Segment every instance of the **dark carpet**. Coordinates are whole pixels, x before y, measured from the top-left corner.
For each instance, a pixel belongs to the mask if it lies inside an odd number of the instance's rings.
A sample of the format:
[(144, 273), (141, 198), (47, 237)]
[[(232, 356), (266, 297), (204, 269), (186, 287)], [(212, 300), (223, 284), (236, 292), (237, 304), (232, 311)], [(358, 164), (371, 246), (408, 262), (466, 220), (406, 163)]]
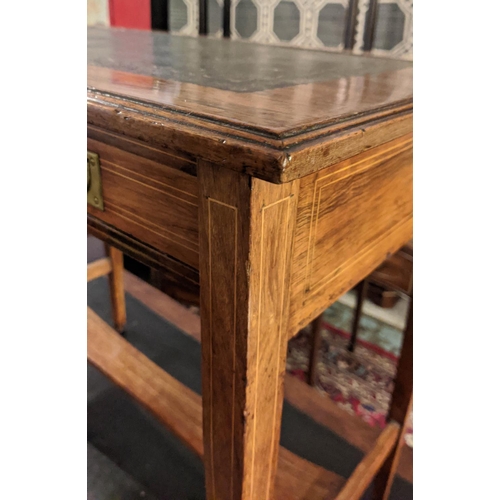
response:
[[(175, 500), (204, 500), (204, 474), (201, 460), (120, 389), (115, 386), (94, 368), (88, 365), (88, 443), (108, 458), (130, 477), (158, 499)], [(127, 340), (170, 374), (197, 393), (201, 392), (200, 363), (201, 356), (199, 343), (157, 315), (131, 296), (127, 295)], [(281, 445), (298, 455), (344, 477), (349, 476), (363, 456), (362, 452), (285, 401), (282, 426)], [(101, 278), (88, 284), (88, 305), (111, 325), (111, 316), (107, 278)], [(391, 500), (409, 500), (413, 498), (413, 485), (397, 476), (391, 494)], [(96, 500), (111, 500), (105, 494), (101, 499), (93, 493)], [(145, 498), (145, 492), (141, 492), (140, 498)], [(125, 498), (123, 492), (118, 498)], [(133, 495), (126, 498), (137, 498)]]

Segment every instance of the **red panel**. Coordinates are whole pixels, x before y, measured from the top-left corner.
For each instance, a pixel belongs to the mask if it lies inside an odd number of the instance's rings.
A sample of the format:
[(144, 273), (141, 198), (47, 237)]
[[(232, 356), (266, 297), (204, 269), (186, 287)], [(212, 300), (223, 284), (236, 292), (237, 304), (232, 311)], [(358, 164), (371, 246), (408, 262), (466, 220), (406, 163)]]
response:
[(151, 28), (151, 19), (150, 0), (109, 0), (109, 6), (110, 22), (111, 26), (150, 30)]

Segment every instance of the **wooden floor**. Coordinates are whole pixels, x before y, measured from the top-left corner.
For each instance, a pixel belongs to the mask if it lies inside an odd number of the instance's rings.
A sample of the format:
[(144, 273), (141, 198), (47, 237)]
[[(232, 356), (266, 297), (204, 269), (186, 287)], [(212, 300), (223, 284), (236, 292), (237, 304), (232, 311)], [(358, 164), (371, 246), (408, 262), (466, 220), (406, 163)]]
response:
[[(336, 433), (361, 450), (368, 453), (381, 433), (380, 429), (374, 428), (350, 415), (316, 390), (288, 373), (285, 380), (285, 398), (294, 406), (301, 411), (311, 416), (315, 421)], [(161, 317), (173, 324), (196, 340), (200, 342), (200, 320), (198, 316), (180, 304), (137, 277), (126, 271), (124, 281), (126, 291)], [(405, 446), (403, 451), (398, 473), (405, 480), (413, 483), (413, 450)]]

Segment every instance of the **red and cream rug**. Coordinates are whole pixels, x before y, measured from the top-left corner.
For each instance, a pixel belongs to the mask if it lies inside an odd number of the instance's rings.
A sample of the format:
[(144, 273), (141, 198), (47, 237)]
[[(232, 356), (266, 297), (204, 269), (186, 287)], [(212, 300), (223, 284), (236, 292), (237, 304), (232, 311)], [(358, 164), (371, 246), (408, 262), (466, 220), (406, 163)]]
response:
[[(316, 388), (325, 393), (335, 402), (349, 412), (359, 416), (372, 426), (384, 427), (393, 387), (393, 380), (396, 372), (397, 358), (394, 354), (387, 352), (378, 346), (359, 339), (353, 354), (347, 350), (347, 343), (351, 335), (324, 321), (322, 331), (322, 339), (318, 364)], [(287, 371), (305, 381), (307, 377), (310, 349), (310, 327), (302, 331), (289, 342), (287, 365)], [(409, 447), (413, 447), (413, 420), (411, 416), (409, 427), (406, 431), (405, 440)]]

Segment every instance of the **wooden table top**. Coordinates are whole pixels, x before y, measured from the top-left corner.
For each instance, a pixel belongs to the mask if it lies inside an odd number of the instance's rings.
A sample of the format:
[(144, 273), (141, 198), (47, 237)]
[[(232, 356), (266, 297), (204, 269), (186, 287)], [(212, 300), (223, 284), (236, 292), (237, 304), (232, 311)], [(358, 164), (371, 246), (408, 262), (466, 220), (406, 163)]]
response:
[[(170, 35), (165, 33), (107, 28), (88, 28), (88, 77), (89, 123), (106, 128), (110, 120), (99, 122), (95, 115), (96, 108), (121, 108), (131, 120), (140, 119), (168, 127), (175, 121), (179, 132), (186, 126), (194, 135), (202, 129), (217, 135), (217, 140), (223, 144), (224, 139), (244, 140), (246, 149), (266, 148), (271, 161), (254, 161), (249, 173), (276, 182), (284, 182), (308, 173), (299, 169), (289, 173), (291, 152), (302, 150), (316, 140), (321, 142), (353, 132), (363, 132), (371, 125), (385, 123), (412, 112), (412, 64), (408, 62), (339, 53), (272, 46), (232, 40)], [(115, 125), (110, 127), (121, 134), (130, 135), (122, 121), (114, 119)], [(369, 148), (393, 138), (379, 133), (380, 138), (369, 141)], [(332, 162), (329, 158), (325, 163), (317, 161), (315, 168), (323, 168)], [(143, 131), (154, 142), (155, 133)], [(250, 160), (240, 160), (248, 168)], [(399, 135), (409, 132), (404, 126)], [(240, 150), (228, 155), (242, 154)]]

